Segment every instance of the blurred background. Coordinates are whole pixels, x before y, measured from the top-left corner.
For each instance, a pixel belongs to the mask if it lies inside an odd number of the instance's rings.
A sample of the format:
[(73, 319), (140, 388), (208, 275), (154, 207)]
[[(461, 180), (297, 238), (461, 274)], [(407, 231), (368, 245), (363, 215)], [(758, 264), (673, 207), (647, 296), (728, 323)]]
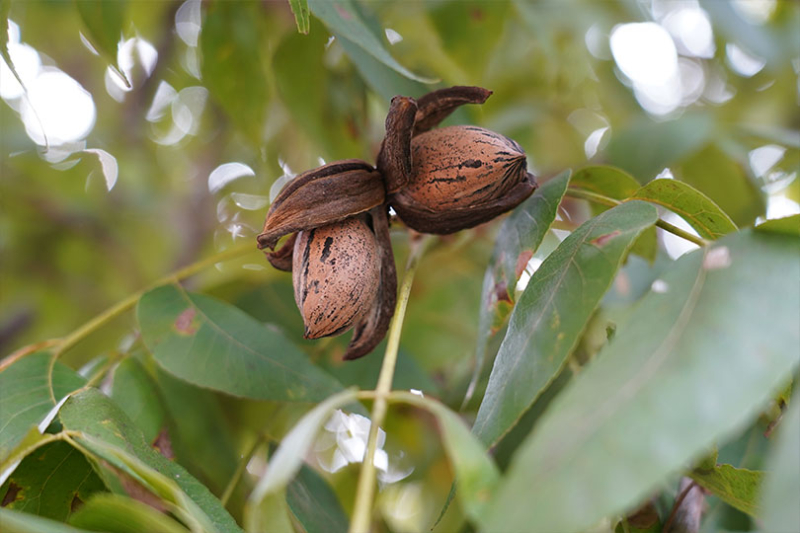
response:
[[(528, 153), (530, 169), (543, 181), (565, 169), (600, 163), (622, 167), (643, 184), (659, 176), (687, 181), (717, 202), (739, 226), (800, 212), (800, 5), (778, 0), (461, 1), (310, 1), (313, 12), (337, 11), (312, 19), (308, 35), (299, 33), (287, 1), (187, 2), (119, 2), (99, 15), (93, 7), (104, 2), (4, 1), (8, 19), (7, 49), (24, 89), (5, 62), (0, 62), (0, 294), (0, 355), (39, 340), (64, 335), (113, 303), (175, 269), (241, 243), (253, 243), (254, 254), (240, 261), (222, 263), (187, 284), (229, 301), (299, 340), (303, 330), (292, 296), (290, 276), (270, 270), (254, 245), (270, 200), (293, 175), (336, 159), (359, 158), (374, 163), (390, 98), (396, 94), (419, 96), (433, 89), (453, 85), (481, 85), (495, 92), (485, 105), (461, 110), (449, 122), (472, 122), (516, 139)], [(404, 331), (396, 388), (423, 388), (458, 408), (472, 371), (482, 282), (498, 222), (444, 239), (425, 259), (414, 288)], [(377, 356), (343, 367), (339, 361), (344, 339), (299, 344), (343, 381), (372, 389), (379, 361)], [(64, 361), (76, 368), (116, 345), (123, 349), (135, 339), (133, 317), (127, 315), (68, 354)], [(423, 468), (445, 468), (433, 436), (396, 429), (406, 450), (429, 456)], [(662, 235), (660, 256), (675, 258), (688, 248)], [(399, 261), (402, 265), (407, 237), (399, 226), (392, 231)], [(564, 214), (578, 222), (588, 214), (584, 205), (572, 201)], [(235, 413), (243, 419), (265, 407), (236, 405)], [(391, 497), (425, 499), (419, 488), (411, 496), (401, 492)], [(680, 226), (680, 219), (665, 212), (665, 219)], [(337, 12), (347, 25), (331, 24)], [(419, 424), (399, 417), (394, 424)], [(437, 503), (424, 516), (438, 513)]]

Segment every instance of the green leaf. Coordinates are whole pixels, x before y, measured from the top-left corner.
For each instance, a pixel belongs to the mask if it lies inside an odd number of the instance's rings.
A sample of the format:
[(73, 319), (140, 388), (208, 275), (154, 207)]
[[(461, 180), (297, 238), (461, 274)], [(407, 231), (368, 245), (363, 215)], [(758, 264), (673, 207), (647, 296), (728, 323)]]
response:
[(343, 84), (332, 79), (329, 70), (313, 66), (324, 64), (323, 56), (326, 51), (327, 32), (321, 30), (319, 22), (315, 21), (314, 28), (310, 35), (303, 35), (293, 32), (289, 34), (280, 42), (273, 57), (273, 67), (277, 87), (281, 100), (285, 103), (293, 118), (324, 151), (323, 156), (329, 159), (338, 159), (360, 154), (363, 150), (360, 140), (364, 136), (363, 123), (354, 118), (364, 114), (363, 106), (364, 94), (363, 84)]
[(356, 392), (352, 390), (345, 390), (327, 399), (316, 406), (304, 416), (284, 438), (269, 462), (266, 472), (250, 495), (245, 510), (245, 524), (248, 531), (264, 531), (264, 516), (262, 508), (269, 498), (281, 493), (302, 467), (304, 459), (311, 449), (319, 431), (335, 410), (356, 400)]
[[(570, 181), (570, 187), (585, 190), (599, 194), (618, 200), (625, 200), (633, 196), (641, 187), (634, 177), (621, 169), (609, 166), (590, 166), (579, 169)], [(652, 227), (644, 231), (631, 248), (631, 252), (636, 254), (646, 259), (651, 263), (655, 260), (658, 248), (656, 228)], [(590, 209), (595, 216), (607, 210), (609, 207), (590, 201)]]
[(628, 202), (607, 211), (585, 223), (564, 240), (533, 275), (512, 314), (507, 332), (495, 361), (484, 398), (472, 431), (487, 445), (493, 445), (514, 426), (544, 389), (555, 379), (578, 341), (594, 310), (612, 282), (624, 256), (638, 235), (657, 220), (656, 208), (642, 202)]
[(146, 441), (152, 444), (166, 427), (170, 419), (161, 401), (156, 383), (137, 359), (133, 357), (127, 357), (117, 365), (113, 372), (113, 379), (110, 384), (110, 391), (109, 395), (142, 432)]
[(469, 428), (459, 416), (440, 402), (406, 392), (393, 392), (390, 396), (390, 401), (406, 403), (424, 409), (436, 417), (442, 436), (442, 443), (446, 451), (455, 476), (456, 494), (460, 499), (465, 513), (475, 522), (484, 514), (491, 495), (500, 478), (499, 471), (487, 454), (482, 444), (470, 432)]
[(202, 63), (201, 70), (204, 83), (212, 96), (237, 127), (255, 145), (260, 145), (268, 100), (268, 86), (260, 52), (263, 48), (261, 37), (263, 29), (259, 22), (263, 17), (259, 4), (251, 2), (238, 2), (218, 1), (205, 4), (205, 16), (200, 39), (200, 49), (202, 53)]
[(476, 80), (482, 78), (505, 27), (509, 11), (512, 7), (509, 2), (497, 2), (489, 5), (486, 1), (465, 0), (430, 3), (429, 16), (447, 53)]
[(100, 468), (104, 480), (112, 487), (116, 481), (116, 491), (130, 489), (131, 479), (173, 506), (173, 512), (181, 512), (181, 518), (202, 525), (206, 523), (220, 532), (240, 532), (241, 530), (219, 501), (200, 483), (178, 464), (165, 458), (148, 445), (137, 427), (114, 402), (95, 389), (88, 389), (70, 397), (61, 409), (59, 416), (64, 429), (79, 433), (73, 440), (94, 457), (113, 465), (114, 469)]
[(698, 146), (703, 146), (713, 132), (713, 124), (710, 115), (686, 115), (678, 119), (661, 122), (654, 122), (649, 119), (644, 119), (613, 135), (606, 150), (610, 163), (627, 171), (641, 183), (647, 183), (665, 168), (674, 164), (696, 151)]
[(312, 12), (334, 33), (346, 36), (352, 42), (384, 64), (409, 79), (424, 83), (435, 83), (435, 79), (426, 78), (416, 75), (401, 65), (393, 58), (384, 45), (384, 41), (372, 32), (352, 0), (310, 0), (309, 5)]
[(535, 253), (541, 244), (557, 214), (558, 207), (564, 195), (570, 179), (570, 171), (567, 170), (541, 185), (532, 196), (513, 210), (511, 214), (503, 223), (497, 235), (492, 257), (484, 277), (479, 318), (475, 365), (466, 400), (468, 401), (483, 372), (486, 358), (487, 345), (496, 328), (495, 324), (499, 310), (498, 306), (507, 302), (501, 299), (504, 294), (509, 298), (507, 303), (512, 304), (517, 281), (516, 268), (521, 256)]
[(80, 529), (55, 521), (26, 513), (0, 508), (0, 529), (5, 533), (88, 533), (87, 530)]
[(784, 415), (784, 419), (779, 427), (767, 461), (767, 473), (761, 496), (763, 524), (762, 530), (766, 533), (784, 531), (789, 532), (800, 531), (800, 508), (797, 504), (800, 491), (800, 453), (800, 401), (795, 401)]
[(290, 7), (294, 15), (298, 31), (303, 34), (308, 34), (310, 29), (310, 14), (307, 0), (289, 0)]
[(342, 389), (341, 385), (332, 377), (309, 362), (308, 358), (278, 332), (266, 327), (235, 307), (205, 295), (188, 293), (178, 286), (167, 285), (152, 290), (142, 296), (137, 307), (137, 316), (145, 344), (162, 367), (174, 375), (193, 384), (237, 396), (267, 400), (313, 402), (319, 401)]
[(644, 186), (631, 197), (660, 205), (679, 215), (687, 222), (704, 238), (714, 240), (726, 234), (737, 231), (737, 227), (733, 222), (714, 202), (690, 185), (671, 179), (657, 179)]
[[(51, 396), (48, 378), (48, 371), (51, 355), (46, 352), (37, 352), (15, 362), (0, 373), (0, 448), (0, 457), (4, 462), (8, 454), (17, 446), (32, 426), (36, 426), (55, 405)], [(58, 401), (69, 393), (78, 389), (85, 383), (84, 379), (63, 364), (57, 363), (53, 369), (53, 397)]]
[[(576, 171), (570, 182), (570, 187), (586, 190), (618, 200), (624, 200), (634, 195), (641, 187), (640, 183), (631, 175), (621, 169), (609, 166), (587, 166)], [(597, 204), (592, 204), (593, 208)]]
[(672, 169), (675, 177), (699, 190), (715, 203), (740, 227), (751, 226), (757, 217), (763, 214), (765, 209), (763, 195), (749, 177), (745, 168), (745, 163), (735, 160), (718, 146), (711, 144), (696, 152)]
[[(216, 494), (222, 494), (227, 484), (235, 472), (239, 457), (230, 431), (230, 421), (223, 411), (215, 394), (207, 389), (198, 388), (176, 378), (157, 367), (156, 376), (160, 394), (171, 417), (176, 423), (171, 434), (173, 447), (177, 460), (196, 477), (202, 481)], [(202, 447), (193, 444), (199, 442), (204, 443)]]
[(429, 92), (430, 88), (424, 84), (404, 76), (377, 59), (358, 44), (338, 33), (334, 33), (336, 38), (367, 84), (379, 95), (388, 103), (396, 95), (419, 97)]
[(26, 457), (0, 489), (0, 497), (4, 507), (65, 522), (73, 509), (95, 492), (104, 491), (105, 487), (90, 465), (79, 451), (63, 441), (58, 441), (41, 447)]
[(138, 533), (147, 532), (170, 533), (188, 533), (187, 529), (178, 522), (166, 515), (139, 501), (115, 494), (100, 494), (95, 496), (73, 514), (69, 521), (71, 525), (93, 531), (100, 531), (110, 533)]
[[(681, 467), (706, 453), (716, 441), (722, 441), (753, 419), (798, 365), (800, 301), (785, 295), (800, 293), (800, 279), (797, 275), (800, 240), (748, 231), (723, 237), (711, 248), (696, 251), (681, 257), (663, 277), (663, 289), (646, 294), (636, 309), (636, 318), (618, 330), (612, 342), (558, 396), (515, 456), (483, 524), (485, 530), (576, 531), (590, 527), (604, 517), (616, 515), (635, 505)], [(525, 494), (525, 505), (520, 505), (519, 494)]]
[(75, 5), (87, 31), (87, 37), (94, 47), (110, 64), (127, 86), (131, 88), (131, 83), (117, 63), (117, 53), (119, 43), (123, 37), (123, 28), (126, 22), (127, 0), (75, 0)]
[(326, 481), (312, 469), (307, 466), (303, 466), (296, 477), (289, 485), (286, 491), (286, 499), (292, 513), (302, 525), (306, 533), (345, 533), (348, 528), (349, 521), (336, 495)]
[(756, 226), (755, 230), (760, 231), (780, 233), (793, 236), (800, 236), (800, 214), (798, 214), (778, 219), (771, 219)]
[(737, 468), (728, 464), (720, 464), (711, 469), (696, 469), (689, 473), (690, 477), (701, 486), (733, 507), (754, 517), (760, 516), (758, 496), (764, 474), (763, 472)]

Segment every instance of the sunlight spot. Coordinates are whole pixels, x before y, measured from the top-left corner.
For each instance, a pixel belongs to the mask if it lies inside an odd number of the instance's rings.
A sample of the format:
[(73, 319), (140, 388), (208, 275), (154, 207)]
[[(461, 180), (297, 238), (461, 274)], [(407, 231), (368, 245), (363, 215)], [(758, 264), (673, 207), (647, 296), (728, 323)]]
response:
[(88, 153), (95, 154), (99, 160), (106, 185), (108, 191), (111, 191), (117, 181), (118, 175), (118, 164), (116, 158), (104, 150), (100, 149), (85, 149), (83, 153)]
[(657, 175), (656, 175), (654, 179), (670, 179), (674, 180), (675, 179), (673, 174), (670, 168), (665, 168)]
[(410, 393), (415, 395), (417, 396), (424, 397), (424, 395), (422, 391), (417, 389), (410, 389)]
[(97, 56), (101, 55), (99, 53), (91, 43), (85, 36), (82, 32), (79, 32), (79, 36), (82, 43), (93, 55)]
[[(158, 52), (152, 44), (140, 37), (135, 37), (119, 42), (117, 56), (117, 66), (130, 83), (134, 83), (134, 69), (137, 64), (142, 67), (145, 77), (149, 77), (154, 69), (158, 59)], [(119, 102), (123, 101), (126, 93), (132, 91), (134, 86), (128, 86), (113, 66), (109, 65), (105, 73), (105, 83), (108, 94)]]
[(778, 145), (770, 144), (754, 149), (748, 153), (748, 160), (755, 176), (760, 177), (764, 177), (784, 156), (786, 149)]
[(800, 214), (800, 205), (795, 201), (788, 198), (782, 193), (776, 193), (768, 197), (767, 204), (767, 210), (766, 215), (767, 219), (783, 218), (797, 214)]
[(596, 58), (603, 60), (609, 60), (612, 58), (608, 44), (608, 36), (599, 23), (595, 23), (587, 30), (584, 38), (585, 44), (590, 54)]
[[(41, 69), (41, 60), (37, 51), (29, 45), (9, 42), (8, 47), (9, 55), (16, 70), (25, 85), (29, 88)], [(0, 97), (6, 100), (12, 100), (21, 97), (23, 93), (23, 89), (4, 60), (0, 57)]]
[(607, 145), (608, 139), (604, 136), (609, 129), (608, 127), (602, 127), (590, 133), (585, 142), (584, 145), (585, 154), (587, 159), (591, 159), (597, 153), (602, 141), (605, 139)]
[(695, 4), (677, 4), (681, 6), (669, 12), (664, 19), (662, 24), (674, 38), (679, 51), (684, 55), (708, 59), (714, 56), (715, 48), (711, 23), (705, 11)]
[(228, 184), (237, 179), (249, 176), (255, 176), (255, 172), (248, 166), (242, 163), (236, 162), (231, 162), (220, 165), (210, 173), (208, 180), (209, 191), (213, 194), (217, 193)]
[(752, 77), (763, 69), (766, 64), (765, 61), (748, 53), (733, 43), (726, 44), (726, 56), (729, 64), (735, 72), (744, 77)]
[(260, 210), (269, 205), (269, 198), (263, 195), (250, 194), (237, 192), (234, 192), (229, 195), (236, 205), (241, 208), (247, 210)]
[(165, 116), (167, 108), (170, 106), (177, 96), (177, 91), (168, 83), (162, 80), (159, 84), (150, 107), (145, 117), (148, 122), (156, 122)]
[[(691, 251), (698, 249), (698, 245), (665, 231), (657, 227), (658, 231), (668, 255), (673, 259), (675, 259)], [(697, 232), (681, 217), (671, 212), (666, 212), (662, 218), (663, 220), (693, 235), (698, 236)]]
[(732, 4), (735, 10), (747, 21), (754, 24), (764, 24), (771, 18), (777, 7), (777, 0), (733, 0)]
[(92, 96), (74, 79), (60, 70), (50, 67), (43, 70), (28, 86), (28, 98), (23, 100), (21, 106), (21, 117), (28, 135), (33, 141), (40, 145), (45, 146), (45, 133), (49, 143), (55, 146), (80, 140), (90, 133), (94, 125), (96, 112)]
[(201, 29), (201, 4), (200, 0), (187, 0), (177, 10), (175, 16), (175, 24), (176, 32), (182, 41), (191, 47), (197, 46), (199, 36)]
[(668, 292), (669, 288), (668, 283), (661, 279), (657, 279), (652, 282), (651, 286), (651, 290), (656, 293), (662, 294)]
[(397, 43), (402, 41), (403, 37), (395, 30), (390, 28), (385, 28), (385, 34), (387, 39), (391, 45), (397, 44)]
[(708, 251), (703, 261), (703, 268), (707, 270), (714, 270), (726, 268), (731, 265), (730, 250), (725, 246), (719, 246)]

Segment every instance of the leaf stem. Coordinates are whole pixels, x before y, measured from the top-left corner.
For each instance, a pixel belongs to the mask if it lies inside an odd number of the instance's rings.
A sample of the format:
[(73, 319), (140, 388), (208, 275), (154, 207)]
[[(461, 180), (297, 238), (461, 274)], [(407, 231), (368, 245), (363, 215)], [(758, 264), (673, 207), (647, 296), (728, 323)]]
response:
[(220, 262), (240, 257), (254, 251), (255, 247), (252, 243), (248, 242), (233, 247), (198, 261), (165, 276), (159, 279), (148, 287), (138, 291), (125, 298), (90, 320), (65, 337), (61, 339), (56, 350), (56, 357), (60, 356), (97, 329), (125, 312), (134, 306), (142, 295), (148, 290), (167, 283), (184, 279)]
[[(612, 207), (619, 205), (624, 202), (619, 200), (586, 190), (580, 189), (568, 188), (565, 195)], [(702, 247), (711, 243), (704, 239), (679, 228), (659, 218), (656, 222), (656, 226), (668, 232)]]
[(423, 237), (413, 243), (406, 270), (400, 288), (394, 315), (390, 325), (387, 345), (375, 392), (367, 448), (358, 481), (353, 514), (348, 533), (365, 533), (369, 531), (375, 490), (375, 473), (374, 458), (377, 447), (378, 431), (385, 418), (390, 393), (397, 360), (401, 330), (414, 276), (424, 250), (431, 237)]
[(220, 499), (223, 506), (227, 506), (229, 500), (240, 480), (245, 470), (247, 465), (253, 457), (260, 446), (265, 442), (266, 438), (264, 434), (258, 434), (253, 443), (246, 453), (242, 457), (232, 477), (228, 483)]

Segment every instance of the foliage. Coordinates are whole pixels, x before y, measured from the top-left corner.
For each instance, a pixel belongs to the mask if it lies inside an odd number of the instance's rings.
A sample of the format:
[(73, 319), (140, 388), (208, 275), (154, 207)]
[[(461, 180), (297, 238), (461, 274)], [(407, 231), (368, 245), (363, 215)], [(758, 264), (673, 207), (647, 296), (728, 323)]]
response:
[[(706, 506), (697, 531), (798, 531), (798, 404), (792, 393), (800, 359), (800, 214), (800, 153), (796, 71), (800, 6), (792, 2), (610, 2), (285, 0), (264, 2), (13, 2), (3, 0), (0, 85), (2, 305), (0, 323), (0, 522), (3, 531), (401, 531), (654, 531), (687, 512), (678, 485), (691, 479)], [(495, 92), (485, 105), (460, 108), (447, 122), (478, 124), (514, 139), (524, 148), (540, 188), (505, 218), (452, 236), (421, 239), (394, 221), (391, 234), (401, 278), (400, 303), (387, 341), (362, 360), (342, 362), (347, 337), (305, 341), (289, 275), (268, 268), (254, 241), (271, 197), (295, 174), (333, 160), (359, 158), (375, 163), (391, 96), (415, 96), (450, 85), (479, 85)], [(666, 35), (677, 77), (648, 85), (631, 73), (616, 42), (620, 28)], [(93, 116), (87, 130), (67, 139), (80, 107), (46, 91), (40, 80), (63, 72), (89, 96)], [(688, 20), (696, 38), (708, 23), (704, 50), (685, 34)]]

